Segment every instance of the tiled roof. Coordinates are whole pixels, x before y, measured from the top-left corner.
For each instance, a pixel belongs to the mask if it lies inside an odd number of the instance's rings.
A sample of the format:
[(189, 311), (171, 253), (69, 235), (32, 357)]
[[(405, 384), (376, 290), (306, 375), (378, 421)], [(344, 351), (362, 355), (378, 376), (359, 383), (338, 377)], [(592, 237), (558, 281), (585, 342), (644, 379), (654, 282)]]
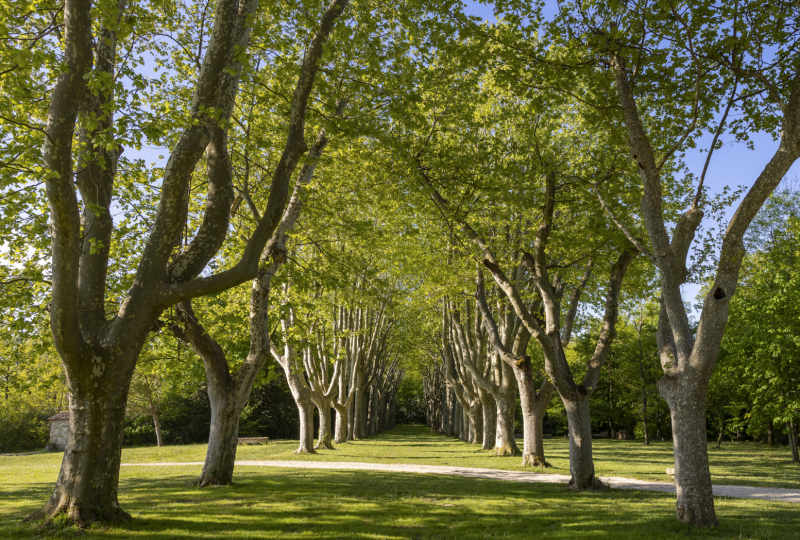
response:
[(47, 421), (62, 420), (69, 420), (70, 416), (68, 411), (62, 411), (48, 418)]

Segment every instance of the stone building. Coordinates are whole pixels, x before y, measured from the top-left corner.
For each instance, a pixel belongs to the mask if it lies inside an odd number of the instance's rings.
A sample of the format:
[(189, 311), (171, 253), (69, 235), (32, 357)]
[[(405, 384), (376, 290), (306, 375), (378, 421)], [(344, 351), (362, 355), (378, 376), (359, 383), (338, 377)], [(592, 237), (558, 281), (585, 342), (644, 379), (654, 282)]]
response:
[(69, 411), (63, 411), (54, 415), (47, 419), (50, 424), (50, 440), (47, 448), (51, 450), (58, 450), (62, 451), (66, 448), (69, 431)]

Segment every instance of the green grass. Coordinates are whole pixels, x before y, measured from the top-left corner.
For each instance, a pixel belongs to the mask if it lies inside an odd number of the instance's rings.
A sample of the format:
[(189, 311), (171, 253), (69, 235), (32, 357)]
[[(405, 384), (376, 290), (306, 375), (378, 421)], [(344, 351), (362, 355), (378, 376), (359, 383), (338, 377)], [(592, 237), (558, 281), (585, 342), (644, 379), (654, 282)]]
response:
[[(359, 471), (336, 471), (237, 467), (234, 487), (196, 489), (189, 484), (199, 474), (200, 466), (122, 467), (120, 479), (120, 504), (136, 518), (124, 527), (95, 527), (87, 531), (43, 529), (18, 523), (23, 517), (44, 505), (59, 471), (61, 454), (0, 457), (0, 538), (38, 538), (61, 537), (161, 539), (195, 538), (370, 539), (599, 538), (727, 538), (800, 539), (800, 505), (717, 497), (716, 506), (721, 526), (711, 531), (697, 531), (678, 524), (674, 516), (674, 495), (626, 490), (576, 494), (559, 485), (526, 484), (443, 476)], [(305, 459), (470, 466), (520, 470), (519, 458), (500, 458), (461, 442), (429, 432), (425, 427), (401, 427), (372, 439), (345, 444), (314, 456), (292, 456), (297, 442), (281, 441), (264, 446), (239, 448), (240, 459)], [(712, 450), (714, 481), (721, 483), (798, 486), (798, 468), (790, 466), (785, 451), (748, 445), (723, 445), (722, 451)], [(624, 441), (595, 441), (597, 470), (602, 474), (666, 480), (663, 470), (671, 461), (669, 446), (660, 443), (646, 449), (639, 443)], [(123, 462), (203, 461), (205, 448), (201, 445), (176, 447), (124, 449)], [(549, 471), (567, 473), (565, 440), (547, 440), (548, 458), (558, 467)]]
[[(320, 451), (315, 455), (292, 455), (297, 446), (297, 441), (275, 441), (263, 446), (244, 446), (239, 448), (236, 458), (244, 460), (299, 460), (402, 463), (490, 468), (506, 470), (524, 470), (519, 457), (498, 457), (477, 447), (433, 432), (422, 426), (402, 426), (375, 438), (341, 445), (335, 450)], [(714, 444), (708, 445), (713, 483), (773, 487), (800, 488), (800, 467), (791, 463), (788, 449), (750, 443), (724, 443), (719, 450)], [(670, 481), (664, 470), (673, 466), (672, 443), (653, 443), (647, 447), (637, 441), (616, 441), (599, 439), (593, 441), (596, 471), (599, 475), (618, 476), (648, 480)], [(123, 452), (123, 463), (204, 461), (206, 445), (187, 445), (183, 446), (126, 448)], [(554, 467), (543, 472), (568, 474), (568, 444), (566, 439), (545, 440), (545, 449), (548, 460)], [(17, 465), (50, 463), (55, 467), (60, 466), (61, 454), (38, 454), (11, 458), (0, 456), (0, 475), (8, 462)]]
[(674, 496), (652, 492), (618, 491), (575, 494), (560, 486), (528, 484), (427, 475), (239, 467), (234, 487), (197, 489), (188, 485), (198, 472), (196, 467), (123, 468), (120, 478), (120, 502), (135, 518), (123, 527), (95, 527), (87, 531), (41, 529), (17, 522), (45, 502), (56, 473), (50, 465), (17, 466), (15, 476), (3, 475), (0, 481), (0, 538), (76, 537), (124, 539), (242, 538), (263, 539), (448, 539), (611, 538), (618, 539), (725, 538), (800, 539), (800, 513), (796, 505), (717, 498), (717, 510), (721, 526), (711, 531), (691, 531), (674, 520)]

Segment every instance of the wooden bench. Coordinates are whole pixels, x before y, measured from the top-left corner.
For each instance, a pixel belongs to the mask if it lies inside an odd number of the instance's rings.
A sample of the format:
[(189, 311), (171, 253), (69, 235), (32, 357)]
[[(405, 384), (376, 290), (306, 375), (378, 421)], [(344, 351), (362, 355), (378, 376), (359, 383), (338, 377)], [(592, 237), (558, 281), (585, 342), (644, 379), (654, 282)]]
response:
[(244, 438), (238, 438), (238, 445), (254, 445), (267, 444), (269, 441), (268, 437), (246, 437)]

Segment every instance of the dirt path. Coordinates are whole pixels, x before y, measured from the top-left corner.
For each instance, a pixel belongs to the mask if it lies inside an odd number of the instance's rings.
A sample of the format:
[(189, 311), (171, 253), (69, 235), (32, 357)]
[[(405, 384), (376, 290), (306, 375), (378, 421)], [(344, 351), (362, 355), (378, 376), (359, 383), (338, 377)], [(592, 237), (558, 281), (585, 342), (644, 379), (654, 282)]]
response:
[[(497, 480), (521, 482), (566, 484), (570, 478), (566, 475), (499, 470), (493, 469), (404, 464), (391, 464), (347, 462), (297, 461), (250, 461), (244, 460), (235, 462), (237, 466), (276, 467), (339, 470), (366, 470), (373, 471), (448, 475)], [(728, 485), (713, 485), (714, 496), (735, 498), (756, 499), (794, 503), (800, 503), (800, 489), (769, 488)], [(657, 491), (675, 493), (674, 483), (638, 480), (619, 477), (599, 477), (612, 488)], [(162, 462), (160, 463), (127, 463), (122, 466), (202, 466), (204, 462)]]

